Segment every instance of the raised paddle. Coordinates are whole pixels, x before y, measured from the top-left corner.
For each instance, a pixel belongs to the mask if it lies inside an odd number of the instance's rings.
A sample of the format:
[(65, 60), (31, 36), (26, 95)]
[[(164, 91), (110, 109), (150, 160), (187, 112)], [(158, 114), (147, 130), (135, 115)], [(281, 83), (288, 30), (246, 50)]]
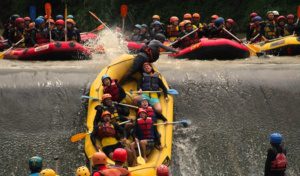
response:
[[(168, 94), (173, 95), (178, 95), (179, 93), (177, 90), (173, 89), (168, 89), (167, 92)], [(141, 91), (142, 94), (143, 93), (162, 93), (162, 91)], [(131, 95), (132, 94), (136, 94), (141, 93), (138, 91), (136, 91), (130, 90)]]
[(182, 127), (187, 127), (191, 125), (191, 121), (186, 119), (183, 120), (182, 120), (171, 122), (169, 122), (159, 123), (153, 124), (157, 126), (158, 125), (172, 125), (181, 124), (184, 126)]
[(185, 35), (180, 38), (178, 38), (180, 39), (173, 42), (170, 44), (168, 45), (171, 46), (177, 43), (181, 40), (192, 34), (197, 31), (198, 31), (198, 28), (194, 30)]
[(65, 8), (64, 12), (65, 20), (65, 41), (69, 40), (67, 38), (67, 14), (68, 16), (67, 9), (67, 0), (65, 0)]
[(0, 54), (0, 59), (3, 59), (5, 54), (11, 50), (15, 47), (19, 45), (20, 43), (24, 41), (24, 38), (22, 38), (22, 39), (18, 41), (18, 42), (14, 44), (9, 48)]
[[(138, 107), (133, 105), (126, 104), (122, 103), (120, 103), (113, 101), (114, 104), (118, 104), (119, 105), (128, 107), (136, 109), (138, 109)], [(100, 99), (98, 98), (93, 97), (84, 95), (82, 95), (81, 98), (84, 99), (91, 99), (93, 101), (100, 101)]]
[(125, 21), (127, 14), (128, 10), (128, 6), (126, 4), (122, 4), (120, 8), (120, 11), (122, 19), (122, 32), (124, 32), (125, 26)]
[(139, 156), (137, 158), (137, 163), (141, 165), (147, 164), (146, 163), (144, 159), (141, 155), (141, 151), (139, 141), (136, 137), (135, 140), (135, 141), (137, 145)]
[[(298, 25), (300, 16), (300, 4), (297, 8), (297, 18), (298, 16), (296, 23), (296, 25)], [(294, 36), (295, 32), (295, 30), (293, 33)]]
[(46, 4), (45, 2), (45, 7), (44, 7), (45, 9), (45, 13), (47, 17), (48, 23), (49, 34), (50, 42), (52, 40), (51, 29), (50, 30), (51, 25), (49, 20), (51, 19), (52, 7), (50, 3), (48, 2)]

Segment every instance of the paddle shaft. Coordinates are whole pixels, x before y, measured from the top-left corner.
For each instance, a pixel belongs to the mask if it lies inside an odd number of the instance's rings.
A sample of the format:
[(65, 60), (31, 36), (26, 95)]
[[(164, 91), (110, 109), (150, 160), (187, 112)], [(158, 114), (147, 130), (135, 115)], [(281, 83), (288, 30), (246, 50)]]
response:
[(161, 123), (157, 123), (153, 125), (169, 125), (176, 124), (180, 124), (183, 122), (181, 121), (174, 121), (176, 122), (171, 122)]
[(3, 55), (10, 51), (11, 50), (25, 40), (24, 39), (23, 37), (22, 39), (18, 41), (18, 42), (14, 44), (9, 48), (5, 51), (0, 54)]
[[(198, 28), (194, 30), (180, 38), (180, 40), (181, 40), (192, 34), (197, 31), (198, 31)], [(169, 46), (171, 46), (179, 42), (179, 40), (176, 40), (176, 41), (170, 44)]]
[(143, 156), (141, 155), (141, 151), (139, 141), (136, 137), (135, 139), (137, 146), (139, 154), (139, 157)]
[(67, 0), (65, 0), (65, 41), (67, 41)]
[(97, 20), (102, 24), (112, 33), (113, 33), (111, 29), (98, 17), (92, 12), (90, 11), (88, 12)]

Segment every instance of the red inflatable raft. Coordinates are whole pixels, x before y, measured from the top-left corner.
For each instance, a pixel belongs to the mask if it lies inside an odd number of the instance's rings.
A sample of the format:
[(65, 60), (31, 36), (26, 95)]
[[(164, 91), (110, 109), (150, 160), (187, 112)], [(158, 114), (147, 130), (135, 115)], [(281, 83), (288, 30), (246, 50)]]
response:
[(206, 60), (218, 59), (221, 60), (228, 60), (246, 58), (250, 55), (249, 51), (247, 47), (241, 44), (231, 40), (225, 39), (210, 39), (204, 38), (200, 40), (200, 42), (189, 47), (183, 49), (178, 52), (179, 53), (174, 54), (170, 54), (169, 56), (177, 58), (199, 59)]
[(88, 41), (89, 40), (93, 40), (97, 38), (97, 34), (90, 32), (82, 32), (84, 33), (80, 33), (81, 39), (81, 40), (83, 43)]
[(66, 42), (56, 42), (45, 44), (42, 45), (35, 48), (34, 47), (28, 48), (17, 48), (12, 50), (6, 54), (5, 53), (4, 59), (8, 59), (27, 60), (78, 60), (89, 59), (91, 54), (90, 51), (85, 48), (80, 44), (76, 42), (70, 41)]

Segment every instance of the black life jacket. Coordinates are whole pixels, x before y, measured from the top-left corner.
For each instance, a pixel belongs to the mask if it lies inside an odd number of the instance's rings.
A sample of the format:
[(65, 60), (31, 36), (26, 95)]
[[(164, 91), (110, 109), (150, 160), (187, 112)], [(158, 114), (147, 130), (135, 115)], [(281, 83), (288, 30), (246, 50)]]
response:
[(159, 89), (159, 78), (160, 80), (158, 73), (155, 73), (152, 75), (145, 73), (143, 73), (142, 83), (141, 88), (143, 91), (158, 91)]

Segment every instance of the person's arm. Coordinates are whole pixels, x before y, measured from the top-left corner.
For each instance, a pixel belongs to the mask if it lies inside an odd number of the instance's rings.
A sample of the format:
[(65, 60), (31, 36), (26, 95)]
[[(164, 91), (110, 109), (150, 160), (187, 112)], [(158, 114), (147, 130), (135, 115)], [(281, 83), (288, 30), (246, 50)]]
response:
[(119, 92), (119, 99), (120, 101), (124, 99), (126, 96), (125, 90), (123, 88), (117, 81), (116, 79), (116, 84), (118, 88)]
[(160, 113), (155, 112), (155, 114), (156, 118), (161, 120), (165, 122), (167, 121), (166, 117)]
[(160, 78), (158, 83), (159, 85), (159, 86), (163, 91), (165, 97), (167, 97), (167, 89), (162, 80)]
[(167, 51), (177, 53), (175, 52), (179, 52), (177, 50), (171, 47), (167, 46), (166, 46), (162, 43), (159, 41), (155, 41), (155, 44), (161, 48), (162, 48)]

